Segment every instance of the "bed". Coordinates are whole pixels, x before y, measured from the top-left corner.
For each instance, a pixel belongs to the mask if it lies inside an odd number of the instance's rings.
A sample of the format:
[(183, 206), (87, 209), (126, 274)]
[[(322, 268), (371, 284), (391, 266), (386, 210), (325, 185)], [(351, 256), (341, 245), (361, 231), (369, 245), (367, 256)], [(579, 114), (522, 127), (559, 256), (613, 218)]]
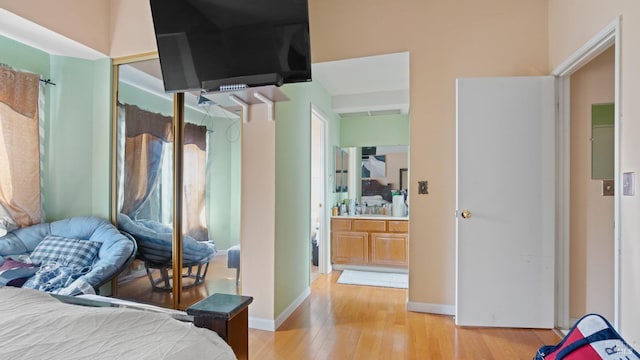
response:
[[(165, 312), (119, 307), (81, 298), (60, 296), (30, 289), (7, 287), (0, 287), (0, 358), (5, 359), (119, 359), (183, 359), (202, 358), (219, 360), (236, 358), (232, 349), (216, 332), (195, 326), (194, 323), (186, 321), (190, 317), (185, 313), (172, 310)], [(66, 298), (89, 307), (65, 303)]]

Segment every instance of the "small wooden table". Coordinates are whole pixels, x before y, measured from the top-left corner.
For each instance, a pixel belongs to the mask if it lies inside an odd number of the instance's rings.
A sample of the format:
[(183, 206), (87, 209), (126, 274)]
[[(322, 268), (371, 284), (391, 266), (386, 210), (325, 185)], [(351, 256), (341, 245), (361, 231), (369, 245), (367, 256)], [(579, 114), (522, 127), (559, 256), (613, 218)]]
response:
[(212, 330), (219, 334), (230, 346), (239, 360), (248, 359), (248, 306), (253, 301), (253, 297), (216, 293), (191, 306), (186, 310), (187, 314), (194, 317), (194, 325)]

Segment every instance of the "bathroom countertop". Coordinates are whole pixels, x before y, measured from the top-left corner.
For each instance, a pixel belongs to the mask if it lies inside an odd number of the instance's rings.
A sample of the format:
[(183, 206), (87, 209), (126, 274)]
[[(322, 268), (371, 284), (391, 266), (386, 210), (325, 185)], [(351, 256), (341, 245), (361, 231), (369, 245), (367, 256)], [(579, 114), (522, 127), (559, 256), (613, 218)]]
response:
[(380, 220), (409, 220), (409, 216), (400, 216), (402, 217), (388, 215), (376, 214), (365, 214), (361, 215), (348, 215), (336, 216), (332, 216), (332, 218), (339, 219), (359, 219)]

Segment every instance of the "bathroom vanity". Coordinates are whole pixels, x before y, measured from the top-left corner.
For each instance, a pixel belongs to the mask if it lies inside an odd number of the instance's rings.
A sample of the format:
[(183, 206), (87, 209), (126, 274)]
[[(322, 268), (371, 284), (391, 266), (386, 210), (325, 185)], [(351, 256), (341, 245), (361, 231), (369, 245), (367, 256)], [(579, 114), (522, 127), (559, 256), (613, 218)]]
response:
[(407, 268), (408, 262), (408, 217), (396, 217), (381, 215), (356, 215), (354, 216), (334, 216), (331, 221), (332, 261), (333, 265), (348, 265)]

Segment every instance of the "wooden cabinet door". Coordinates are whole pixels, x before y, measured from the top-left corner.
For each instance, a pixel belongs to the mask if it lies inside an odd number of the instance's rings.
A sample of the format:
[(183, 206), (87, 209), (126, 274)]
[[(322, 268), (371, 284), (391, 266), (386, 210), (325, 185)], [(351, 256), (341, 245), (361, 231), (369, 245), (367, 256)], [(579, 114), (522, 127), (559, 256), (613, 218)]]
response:
[(358, 265), (368, 264), (369, 260), (369, 235), (365, 232), (351, 232), (337, 231), (333, 233), (332, 240), (332, 262), (338, 264), (360, 264)]
[(371, 233), (371, 256), (370, 263), (374, 265), (408, 266), (407, 234), (381, 233)]

